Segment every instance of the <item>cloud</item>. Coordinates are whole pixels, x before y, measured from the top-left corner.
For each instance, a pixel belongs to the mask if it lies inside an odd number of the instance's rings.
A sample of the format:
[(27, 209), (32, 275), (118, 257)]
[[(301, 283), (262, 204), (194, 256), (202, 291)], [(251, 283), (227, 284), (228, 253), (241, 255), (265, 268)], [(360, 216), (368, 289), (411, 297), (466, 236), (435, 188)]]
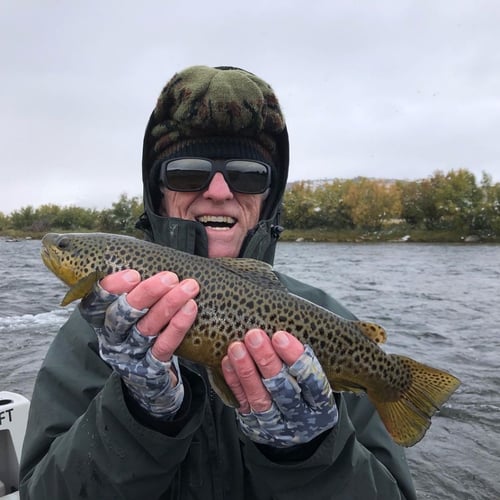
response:
[(107, 208), (123, 191), (132, 196), (141, 195), (140, 162), (143, 130), (161, 88), (174, 72), (192, 64), (242, 66), (269, 81), (277, 92), (286, 115), (291, 139), (291, 179), (364, 176), (414, 179), (431, 175), (437, 169), (467, 168), (479, 176), (486, 170), (499, 183), (500, 77), (499, 32), (500, 8), (494, 0), (444, 2), (387, 0), (371, 4), (348, 1), (285, 2), (256, 0), (247, 6), (228, 1), (184, 3), (155, 0), (147, 3), (85, 1), (32, 3), (3, 0), (0, 21), (0, 55), (3, 75), (0, 84), (0, 163), (3, 175), (0, 211), (6, 213), (23, 206), (50, 203)]

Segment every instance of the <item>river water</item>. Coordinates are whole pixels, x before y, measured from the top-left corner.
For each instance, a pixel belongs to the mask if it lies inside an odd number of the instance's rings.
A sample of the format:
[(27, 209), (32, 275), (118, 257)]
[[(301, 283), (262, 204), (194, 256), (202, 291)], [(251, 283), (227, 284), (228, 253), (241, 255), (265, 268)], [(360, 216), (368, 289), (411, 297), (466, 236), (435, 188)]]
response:
[[(421, 499), (486, 500), (500, 499), (500, 246), (478, 245), (434, 245), (403, 243), (366, 244), (281, 243), (278, 247), (275, 268), (324, 289), (361, 318), (381, 324), (389, 332), (384, 351), (409, 355), (418, 360), (452, 372), (462, 380), (462, 385), (436, 416), (425, 438), (406, 452)], [(57, 307), (66, 289), (43, 265), (39, 257), (40, 242), (27, 240), (12, 243), (0, 238), (0, 390), (9, 390), (31, 396), (35, 377), (48, 347), (58, 328), (68, 316), (71, 308)]]

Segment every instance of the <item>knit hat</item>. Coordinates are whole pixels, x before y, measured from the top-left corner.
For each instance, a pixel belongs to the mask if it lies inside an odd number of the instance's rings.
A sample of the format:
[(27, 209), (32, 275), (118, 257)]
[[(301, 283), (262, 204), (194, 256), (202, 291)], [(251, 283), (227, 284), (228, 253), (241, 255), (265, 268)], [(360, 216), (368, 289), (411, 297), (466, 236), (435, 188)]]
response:
[(143, 153), (143, 182), (149, 189), (149, 195), (155, 211), (160, 201), (159, 180), (159, 163), (168, 158), (178, 156), (202, 156), (216, 158), (245, 158), (263, 161), (274, 166), (271, 186), (279, 184), (277, 195), (281, 198), (288, 171), (288, 138), (285, 122), (277, 99), (271, 87), (258, 77), (242, 69), (227, 67), (194, 66), (177, 73), (163, 88), (146, 129)]

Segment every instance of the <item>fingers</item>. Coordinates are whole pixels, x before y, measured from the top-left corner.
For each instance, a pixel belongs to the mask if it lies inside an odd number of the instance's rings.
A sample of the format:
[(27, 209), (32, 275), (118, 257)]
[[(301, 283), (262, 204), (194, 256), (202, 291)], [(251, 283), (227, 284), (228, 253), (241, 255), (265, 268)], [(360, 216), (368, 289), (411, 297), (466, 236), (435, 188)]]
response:
[[(109, 275), (103, 278), (100, 283), (103, 289), (110, 293), (118, 295), (127, 293), (127, 301), (131, 307), (138, 309), (150, 308), (163, 296), (179, 284), (178, 276), (170, 271), (161, 272), (141, 282), (140, 274), (136, 271), (131, 269), (117, 272)], [(187, 289), (190, 298), (196, 296), (199, 290), (198, 285), (195, 280), (186, 280), (183, 283), (183, 289)]]
[(278, 356), (282, 359), (285, 364), (290, 365), (294, 364), (304, 351), (304, 345), (295, 337), (289, 333), (284, 331), (277, 331), (272, 338), (272, 344)]
[[(199, 293), (199, 285), (195, 280), (189, 279), (179, 282), (177, 275), (171, 272), (162, 272), (142, 281), (138, 272), (134, 270), (126, 270), (109, 275), (102, 279), (101, 286), (110, 293), (117, 294), (127, 293), (127, 302), (132, 308), (140, 310), (149, 309), (148, 313), (137, 323), (137, 329), (144, 336), (157, 335), (170, 322), (178, 311)], [(177, 327), (182, 329), (187, 323), (181, 314), (177, 321)], [(196, 313), (191, 305), (185, 313), (187, 312), (190, 319), (187, 329), (191, 324), (192, 315)]]
[(244, 338), (244, 342), (235, 342), (230, 345), (227, 356), (222, 363), (223, 373), (226, 381), (240, 403), (240, 413), (248, 413), (251, 409), (257, 412), (267, 411), (271, 407), (272, 399), (262, 380), (276, 376), (282, 370), (283, 364), (291, 365), (304, 353), (304, 345), (292, 335), (286, 332), (278, 332), (273, 335), (272, 341), (263, 330), (254, 329), (249, 331)]
[(268, 335), (264, 331), (255, 329), (247, 332), (244, 339), (245, 345), (258, 370), (263, 378), (271, 377), (275, 375), (281, 370), (283, 363), (282, 359), (277, 354)]
[(238, 375), (233, 367), (232, 363), (227, 354), (223, 359), (221, 364), (222, 368), (223, 375), (226, 382), (232, 391), (237, 400), (239, 404), (238, 411), (242, 414), (248, 414), (252, 411), (249, 403), (244, 389), (243, 388)]
[(105, 276), (100, 282), (103, 289), (112, 294), (120, 295), (121, 294), (130, 292), (141, 280), (140, 274), (137, 271), (128, 269)]
[(165, 362), (169, 360), (194, 322), (197, 314), (197, 305), (193, 299), (199, 294), (199, 284), (191, 278), (180, 282), (174, 273), (164, 272), (145, 280), (138, 285), (128, 294), (127, 299), (131, 306), (138, 308), (150, 307), (148, 313), (137, 322), (137, 330), (144, 336), (158, 336), (152, 348), (152, 353), (155, 358)]
[[(229, 360), (230, 366), (228, 366), (227, 361), (222, 364), (223, 371), (226, 381), (240, 403), (240, 407), (239, 411), (242, 413), (249, 413), (251, 409), (258, 412), (263, 412), (270, 408), (272, 400), (270, 396), (262, 382), (261, 376), (252, 357), (243, 342), (238, 341), (231, 344), (228, 349), (227, 359)], [(230, 371), (232, 366), (233, 373)]]
[(169, 360), (194, 322), (197, 314), (197, 306), (193, 299), (199, 294), (199, 284), (194, 279), (187, 279), (180, 282), (176, 274), (167, 271), (159, 273), (143, 281), (136, 270), (125, 270), (107, 276), (100, 281), (101, 287), (110, 293), (119, 294), (127, 293), (126, 300), (130, 308), (149, 311), (136, 323), (137, 332), (144, 336), (158, 336), (152, 348), (152, 353), (155, 358), (164, 362)]
[[(137, 329), (144, 335), (156, 335), (170, 323), (177, 312), (192, 299), (198, 295), (199, 291), (199, 285), (194, 279), (188, 279), (179, 283), (177, 276), (172, 273), (162, 273), (145, 281), (130, 293), (127, 297), (128, 302), (136, 308), (143, 307), (149, 307), (149, 311), (147, 315), (138, 322)], [(183, 323), (181, 319), (179, 326), (182, 327)], [(148, 303), (151, 305), (143, 305)]]
[(182, 341), (194, 322), (198, 311), (196, 302), (192, 299), (189, 299), (171, 318), (164, 330), (158, 336), (152, 348), (152, 353), (154, 357), (161, 361), (166, 362), (171, 358), (175, 351)]

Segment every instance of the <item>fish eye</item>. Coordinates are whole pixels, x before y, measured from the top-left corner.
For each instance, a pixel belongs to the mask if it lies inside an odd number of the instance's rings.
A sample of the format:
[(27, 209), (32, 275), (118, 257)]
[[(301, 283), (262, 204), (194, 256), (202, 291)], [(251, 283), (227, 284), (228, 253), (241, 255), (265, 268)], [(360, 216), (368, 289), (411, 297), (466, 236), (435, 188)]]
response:
[(69, 247), (70, 242), (69, 238), (65, 237), (63, 237), (58, 240), (57, 245), (59, 249), (63, 250)]

